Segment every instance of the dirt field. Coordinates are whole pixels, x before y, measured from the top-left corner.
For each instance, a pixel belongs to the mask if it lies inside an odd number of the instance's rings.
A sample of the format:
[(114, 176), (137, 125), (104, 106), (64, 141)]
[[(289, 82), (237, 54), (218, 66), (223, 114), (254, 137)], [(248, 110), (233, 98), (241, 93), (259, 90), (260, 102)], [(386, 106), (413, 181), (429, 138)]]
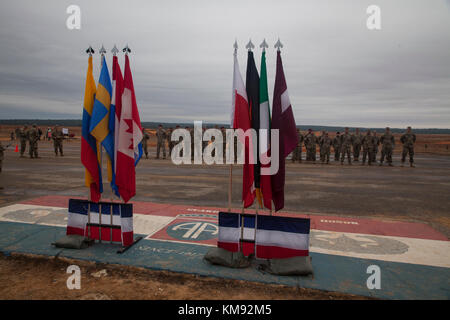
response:
[[(427, 223), (450, 238), (450, 158), (444, 148), (450, 140), (450, 136), (427, 136), (418, 136), (416, 168), (400, 168), (398, 144), (394, 157), (394, 167), (362, 166), (356, 163), (352, 166), (336, 164), (325, 165), (287, 162), (285, 209), (293, 212), (355, 217), (373, 217), (389, 220), (415, 221)], [(83, 266), (82, 290), (73, 291), (67, 290), (65, 283), (67, 276), (65, 269), (69, 263), (65, 261), (41, 259), (26, 257), (2, 257), (0, 261), (0, 299), (81, 299), (85, 298), (140, 299), (353, 299), (353, 296), (310, 290), (215, 279), (197, 278), (192, 276), (127, 268), (76, 263)], [(0, 206), (5, 206), (19, 201), (44, 195), (86, 196), (87, 190), (84, 186), (84, 170), (79, 159), (80, 144), (78, 138), (64, 143), (65, 157), (55, 157), (51, 142), (39, 142), (40, 159), (19, 158), (19, 154), (14, 152), (15, 144), (6, 151), (0, 181)], [(151, 159), (142, 159), (137, 168), (137, 195), (133, 200), (192, 205), (226, 207), (229, 166), (223, 165), (189, 165), (175, 166), (168, 160), (155, 160), (154, 135), (149, 144)], [(241, 167), (235, 166), (233, 170), (233, 207), (239, 208), (242, 173)], [(420, 144), (427, 144), (428, 151), (439, 145), (444, 146), (435, 153), (424, 153), (420, 151)], [(96, 278), (90, 274), (106, 268), (109, 276)], [(1, 138), (5, 146), (8, 131), (3, 126)], [(105, 198), (110, 198), (110, 191), (105, 182)]]
[[(300, 288), (254, 283), (242, 281), (200, 277), (194, 275), (178, 274), (170, 272), (154, 271), (139, 268), (111, 265), (102, 265), (76, 260), (46, 258), (27, 255), (14, 255), (8, 258), (0, 254), (0, 299), (59, 299), (104, 300), (116, 299), (125, 300), (219, 300), (240, 299), (261, 300), (273, 300), (282, 299), (293, 300), (316, 299), (328, 300), (357, 299), (368, 299), (368, 298), (345, 294)], [(79, 265), (81, 272), (81, 290), (67, 290), (66, 280), (70, 275), (66, 273), (67, 267), (73, 264)], [(103, 275), (102, 269), (107, 272)]]

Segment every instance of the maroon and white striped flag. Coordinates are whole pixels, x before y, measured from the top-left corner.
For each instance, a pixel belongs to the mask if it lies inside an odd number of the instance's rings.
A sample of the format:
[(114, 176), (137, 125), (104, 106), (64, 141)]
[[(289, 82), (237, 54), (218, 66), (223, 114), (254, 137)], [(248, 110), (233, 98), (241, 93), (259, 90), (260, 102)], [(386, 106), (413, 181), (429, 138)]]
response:
[[(285, 157), (292, 152), (296, 146), (298, 141), (298, 136), (296, 130), (296, 125), (289, 97), (281, 58), (280, 51), (277, 51), (277, 57), (276, 74), (274, 90), (272, 114), (272, 129), (279, 129), (279, 171), (274, 175), (272, 175), (272, 197), (275, 207), (275, 211), (278, 211), (284, 208), (284, 196), (285, 174)], [(272, 141), (272, 144), (277, 142)]]

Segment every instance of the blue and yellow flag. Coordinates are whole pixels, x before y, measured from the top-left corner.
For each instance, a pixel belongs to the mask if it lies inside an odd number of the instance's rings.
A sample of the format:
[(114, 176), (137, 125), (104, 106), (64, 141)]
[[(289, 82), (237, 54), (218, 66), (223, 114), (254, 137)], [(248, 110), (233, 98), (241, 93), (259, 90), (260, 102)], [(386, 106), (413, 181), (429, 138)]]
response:
[[(115, 184), (114, 169), (114, 127), (110, 127), (111, 123), (110, 118), (114, 119), (114, 114), (111, 115), (111, 104), (112, 86), (105, 57), (102, 57), (102, 66), (95, 99), (89, 131), (105, 149), (107, 157), (107, 161), (108, 181), (110, 181), (113, 190), (118, 196), (117, 187)], [(98, 159), (100, 164), (101, 159), (100, 152)]]
[(87, 187), (90, 187), (90, 199), (95, 202), (100, 201), (102, 190), (102, 184), (101, 167), (99, 167), (97, 142), (95, 137), (90, 134), (90, 127), (93, 111), (95, 99), (96, 91), (95, 81), (93, 75), (93, 69), (92, 56), (89, 56), (86, 80), (84, 102), (83, 106), (82, 127), (81, 152), (81, 161), (86, 169), (85, 174), (85, 183)]

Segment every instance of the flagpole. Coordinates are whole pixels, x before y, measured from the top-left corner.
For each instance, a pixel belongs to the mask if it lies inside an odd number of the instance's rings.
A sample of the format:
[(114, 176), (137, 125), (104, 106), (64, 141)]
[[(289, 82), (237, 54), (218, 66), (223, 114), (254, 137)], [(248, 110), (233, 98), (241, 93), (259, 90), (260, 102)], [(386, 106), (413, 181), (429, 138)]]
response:
[(228, 212), (231, 212), (231, 208), (232, 194), (232, 174), (233, 164), (230, 164), (229, 171), (229, 180), (228, 197)]
[[(88, 218), (88, 236), (87, 236), (89, 241), (90, 240), (91, 230), (91, 224), (90, 226), (91, 220), (90, 212), (91, 196), (90, 189), (89, 187), (88, 194), (88, 206), (87, 210)], [(85, 52), (89, 54), (89, 58), (93, 56), (91, 55), (95, 53), (94, 49), (90, 46), (89, 47)]]
[[(234, 157), (232, 163), (230, 163), (229, 174), (229, 179), (228, 198), (228, 212), (231, 212), (232, 192), (232, 172), (234, 160)], [(238, 47), (237, 40), (235, 40), (235, 42), (233, 46), (234, 48), (234, 57), (237, 57), (237, 51)], [(228, 148), (231, 152), (231, 141), (229, 145), (228, 144)], [(235, 91), (231, 94), (235, 95)], [(235, 108), (235, 105), (231, 107)], [(234, 155), (235, 158), (238, 155)], [(231, 127), (234, 128), (233, 124)], [(234, 150), (234, 145), (233, 147), (233, 152)], [(235, 111), (236, 110), (232, 111), (235, 112)]]
[[(276, 48), (278, 53), (279, 52), (281, 51), (281, 48), (283, 48), (283, 44), (281, 42), (279, 38), (278, 39), (276, 43), (275, 42), (274, 48)], [(275, 206), (273, 200), (271, 200), (272, 205), (275, 211)], [(272, 208), (270, 211), (270, 215), (272, 216)]]
[[(111, 188), (112, 194), (111, 194), (110, 223), (110, 242), (112, 245), (113, 241), (113, 216), (114, 200), (114, 196), (115, 194), (111, 184)], [(115, 56), (116, 57), (119, 51), (116, 45), (115, 44), (111, 52), (113, 55), (113, 61)], [(116, 159), (114, 159), (114, 165), (112, 169), (115, 176)], [(114, 100), (116, 104), (115, 97), (111, 97), (111, 100), (115, 99)], [(112, 72), (114, 73), (114, 61), (113, 64), (113, 68)], [(118, 148), (117, 147), (114, 143), (114, 149)], [(114, 127), (114, 130), (116, 130), (119, 128)]]
[[(269, 146), (270, 134), (270, 116), (268, 113), (269, 117), (269, 127), (267, 128), (268, 132), (267, 135), (266, 146), (262, 146), (266, 148), (267, 149), (263, 151), (268, 155)], [(266, 48), (270, 48), (269, 47), (267, 43), (264, 38), (262, 43), (258, 46), (262, 49), (262, 53), (263, 55), (266, 51)], [(260, 186), (261, 194), (260, 194), (263, 199), (263, 204), (261, 208), (263, 210), (265, 210), (264, 203), (264, 196), (261, 189), (261, 184)], [(262, 76), (262, 71), (263, 73), (262, 66), (262, 61), (261, 64), (261, 68), (260, 73), (261, 71), (260, 77), (263, 77)], [(260, 79), (260, 91), (261, 89), (261, 78)], [(271, 208), (270, 210), (270, 216), (272, 213)], [(263, 152), (260, 149), (260, 154)], [(267, 81), (267, 76), (266, 78), (266, 83)], [(260, 148), (261, 149), (261, 145), (260, 146), (259, 144)], [(261, 137), (258, 138), (261, 139)], [(265, 66), (265, 61), (264, 64)]]
[(254, 235), (254, 255), (256, 258), (256, 236), (257, 228), (258, 212), (258, 206), (256, 202), (255, 204), (255, 218)]
[[(122, 49), (122, 52), (126, 53), (125, 54), (125, 56), (128, 56), (128, 53), (131, 53), (131, 49), (129, 48), (128, 44)], [(119, 205), (120, 209), (119, 211), (120, 213), (120, 219), (122, 219), (121, 210), (122, 205)], [(119, 195), (119, 199), (121, 199), (121, 204), (125, 204), (125, 202)], [(123, 245), (122, 232), (121, 234), (122, 243)], [(133, 139), (133, 144), (134, 142), (134, 137)], [(134, 149), (134, 144), (133, 147)]]

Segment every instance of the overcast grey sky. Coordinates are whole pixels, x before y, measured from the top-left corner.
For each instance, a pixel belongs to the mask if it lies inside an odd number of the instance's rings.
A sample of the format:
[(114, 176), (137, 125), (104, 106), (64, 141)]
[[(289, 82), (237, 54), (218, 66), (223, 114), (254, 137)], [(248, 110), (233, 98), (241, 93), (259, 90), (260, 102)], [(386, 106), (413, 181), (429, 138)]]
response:
[[(141, 121), (189, 122), (196, 120), (227, 123), (230, 111), (234, 39), (240, 46), (238, 56), (242, 74), (245, 80), (246, 54), (245, 45), (250, 37), (257, 46), (255, 56), (259, 70), (260, 56), (259, 44), (265, 37), (270, 46), (267, 55), (270, 102), (273, 89), (276, 53), (273, 45), (279, 36), (284, 45), (282, 56), (289, 93), (297, 124), (342, 125), (372, 127), (403, 126), (450, 128), (450, 0), (409, 0), (271, 1), (221, 0), (191, 1), (79, 1), (19, 1), (0, 1), (0, 118), (81, 118), (87, 59), (85, 49), (91, 44), (97, 52), (103, 43), (108, 51), (107, 62), (111, 68), (111, 48), (115, 43), (121, 49), (127, 42), (132, 50), (130, 58)], [(81, 7), (81, 30), (67, 30), (66, 25), (66, 9), (71, 3)], [(366, 28), (367, 8), (371, 3), (381, 7), (381, 30), (371, 31)], [(94, 78), (98, 81), (100, 56), (94, 55)], [(119, 55), (123, 71), (123, 54)]]

